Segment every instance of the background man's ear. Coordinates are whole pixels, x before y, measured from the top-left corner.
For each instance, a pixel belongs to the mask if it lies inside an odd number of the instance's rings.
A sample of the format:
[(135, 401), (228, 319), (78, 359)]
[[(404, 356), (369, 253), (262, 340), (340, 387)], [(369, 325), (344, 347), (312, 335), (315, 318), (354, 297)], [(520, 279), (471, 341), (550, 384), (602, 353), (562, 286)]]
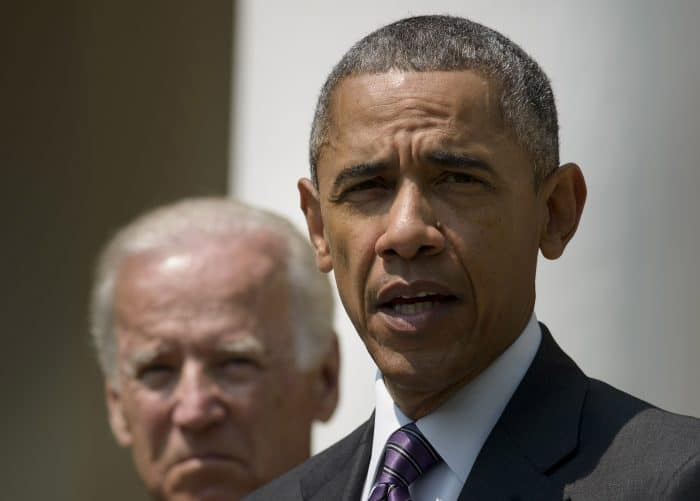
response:
[(108, 382), (105, 384), (106, 400), (109, 417), (109, 421), (113, 434), (120, 445), (124, 447), (130, 447), (132, 442), (132, 437), (127, 419), (124, 413), (120, 391)]
[(314, 389), (317, 405), (314, 417), (317, 419), (325, 422), (332, 416), (337, 405), (339, 397), (339, 375), (340, 361), (337, 335), (334, 334), (331, 344), (318, 370), (314, 384)]
[(332, 271), (332, 260), (330, 254), (330, 249), (324, 233), (324, 225), (321, 214), (319, 197), (318, 193), (310, 179), (302, 178), (297, 184), (300, 195), (300, 207), (305, 216), (310, 239), (315, 251), (317, 267), (324, 273)]
[(540, 188), (541, 196), (545, 197), (546, 207), (546, 213), (540, 239), (540, 248), (544, 256), (549, 259), (555, 259), (561, 256), (567, 244), (576, 232), (586, 200), (587, 190), (584, 178), (578, 165), (570, 163), (561, 166), (547, 177)]

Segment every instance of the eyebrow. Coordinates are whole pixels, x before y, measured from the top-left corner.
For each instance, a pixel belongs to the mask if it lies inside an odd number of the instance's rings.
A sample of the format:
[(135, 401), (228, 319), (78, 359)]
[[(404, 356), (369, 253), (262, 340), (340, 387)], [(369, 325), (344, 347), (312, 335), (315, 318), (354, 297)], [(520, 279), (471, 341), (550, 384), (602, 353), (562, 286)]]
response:
[[(434, 164), (445, 167), (469, 169), (478, 169), (486, 172), (493, 173), (493, 169), (487, 162), (466, 154), (456, 153), (448, 151), (433, 151), (425, 155), (426, 160)], [(388, 170), (389, 166), (383, 162), (355, 164), (346, 168), (339, 173), (333, 181), (331, 193), (336, 193), (345, 182), (352, 179), (365, 178), (383, 174)]]
[(168, 352), (168, 347), (162, 345), (145, 348), (135, 353), (125, 361), (125, 365), (124, 369), (128, 376), (132, 377), (136, 375), (137, 370), (151, 363), (160, 356)]
[(457, 153), (446, 151), (433, 151), (435, 152), (430, 152), (424, 157), (429, 161), (440, 166), (456, 168), (473, 168), (489, 172), (493, 172), (493, 169), (487, 162), (466, 154)]
[(265, 349), (261, 341), (254, 337), (245, 337), (241, 338), (222, 341), (217, 346), (219, 350), (233, 354), (237, 354), (241, 353), (250, 354), (261, 356), (265, 355)]
[(384, 173), (388, 169), (388, 165), (382, 162), (378, 162), (374, 163), (365, 163), (353, 165), (346, 168), (337, 175), (333, 182), (331, 193), (336, 193), (343, 183), (351, 179), (363, 178), (370, 177)]
[[(251, 355), (261, 357), (265, 355), (265, 349), (262, 343), (259, 339), (252, 337), (246, 337), (235, 339), (223, 341), (217, 344), (217, 349), (230, 355), (243, 354)], [(169, 352), (169, 347), (165, 345), (159, 345), (157, 346), (144, 348), (135, 353), (124, 362), (124, 370), (128, 376), (134, 377), (139, 369), (150, 364), (159, 357)]]

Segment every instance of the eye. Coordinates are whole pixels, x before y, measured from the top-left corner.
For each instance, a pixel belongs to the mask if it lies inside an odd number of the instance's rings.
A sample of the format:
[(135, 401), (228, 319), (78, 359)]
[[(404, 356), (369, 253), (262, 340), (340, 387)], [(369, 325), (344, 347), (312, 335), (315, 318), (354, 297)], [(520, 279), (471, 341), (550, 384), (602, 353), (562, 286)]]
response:
[(261, 364), (254, 358), (243, 356), (231, 356), (224, 359), (218, 363), (217, 368), (228, 378), (235, 380), (243, 380), (251, 378), (259, 372), (261, 368)]
[(360, 181), (346, 188), (343, 192), (343, 194), (347, 194), (356, 192), (360, 192), (377, 189), (382, 189), (382, 190), (387, 188), (387, 184), (385, 180), (381, 178), (373, 178)]
[(146, 365), (137, 372), (137, 377), (140, 382), (149, 388), (156, 389), (161, 388), (169, 384), (177, 375), (177, 367), (173, 365), (162, 363), (153, 363), (155, 364)]
[(383, 200), (391, 188), (390, 182), (382, 177), (378, 176), (346, 184), (339, 192), (336, 196), (330, 197), (330, 201), (336, 203), (347, 203), (353, 206), (362, 207), (369, 203), (373, 203)]
[(257, 362), (252, 359), (247, 357), (241, 357), (237, 356), (235, 357), (230, 357), (221, 362), (221, 367), (240, 367), (253, 366), (257, 366)]
[(467, 184), (478, 183), (483, 182), (478, 178), (468, 173), (462, 172), (446, 172), (439, 177), (439, 182), (442, 183)]

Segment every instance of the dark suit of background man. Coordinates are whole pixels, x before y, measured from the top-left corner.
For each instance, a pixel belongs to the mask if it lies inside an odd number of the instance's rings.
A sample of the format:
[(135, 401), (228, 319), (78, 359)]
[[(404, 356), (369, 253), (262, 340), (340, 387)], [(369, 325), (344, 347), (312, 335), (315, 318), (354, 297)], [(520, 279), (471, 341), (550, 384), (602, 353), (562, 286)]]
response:
[(119, 444), (130, 448), (137, 470), (153, 499), (164, 501), (235, 501), (309, 457), (312, 421), (329, 419), (337, 403), (338, 349), (332, 324), (333, 306), (329, 280), (316, 270), (308, 240), (282, 217), (229, 199), (205, 198), (185, 200), (145, 213), (118, 232), (101, 253), (93, 288), (91, 328), (102, 366), (111, 427)]
[[(586, 196), (585, 180), (577, 164), (559, 165), (557, 114), (548, 78), (531, 58), (503, 35), (466, 19), (427, 15), (398, 21), (367, 36), (349, 50), (329, 75), (319, 98), (311, 135), (311, 177), (298, 185), (319, 269), (334, 273), (344, 307), (378, 367), (376, 412), (351, 435), (251, 496), (252, 500), (400, 500), (545, 500), (700, 499), (700, 421), (662, 411), (585, 375), (557, 345), (548, 329), (534, 317), (537, 252), (549, 259), (559, 258), (578, 227)], [(439, 455), (436, 466), (411, 465), (406, 456), (416, 460), (405, 437), (395, 439), (392, 432), (412, 422)]]

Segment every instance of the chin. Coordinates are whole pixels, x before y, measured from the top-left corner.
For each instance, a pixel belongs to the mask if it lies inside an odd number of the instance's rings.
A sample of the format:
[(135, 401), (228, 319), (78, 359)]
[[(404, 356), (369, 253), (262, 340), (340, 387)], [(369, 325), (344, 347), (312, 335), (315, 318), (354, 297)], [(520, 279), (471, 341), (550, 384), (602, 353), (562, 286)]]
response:
[(397, 389), (408, 392), (423, 393), (439, 393), (455, 385), (462, 385), (473, 377), (468, 369), (469, 363), (460, 363), (456, 360), (445, 360), (446, 357), (430, 353), (419, 353), (413, 352), (405, 353), (383, 350), (375, 360), (385, 380)]
[(243, 498), (247, 494), (253, 491), (236, 489), (229, 485), (210, 485), (189, 490), (170, 493), (162, 498), (167, 501), (237, 501)]
[(403, 353), (384, 349), (380, 355), (374, 359), (385, 380), (389, 380), (393, 385), (407, 389), (420, 390), (435, 385), (436, 381), (436, 367), (429, 360), (425, 360), (425, 356), (415, 356), (415, 353)]
[(191, 499), (194, 501), (236, 501), (242, 499), (244, 495), (248, 494), (248, 491), (244, 492), (238, 492), (228, 488), (224, 488), (220, 489), (215, 487), (213, 487), (200, 491), (194, 494)]
[(203, 465), (192, 462), (188, 462), (177, 470), (168, 487), (168, 495), (164, 496), (167, 501), (236, 501), (256, 488), (250, 484), (250, 478), (241, 478), (241, 473), (232, 465), (223, 461)]

